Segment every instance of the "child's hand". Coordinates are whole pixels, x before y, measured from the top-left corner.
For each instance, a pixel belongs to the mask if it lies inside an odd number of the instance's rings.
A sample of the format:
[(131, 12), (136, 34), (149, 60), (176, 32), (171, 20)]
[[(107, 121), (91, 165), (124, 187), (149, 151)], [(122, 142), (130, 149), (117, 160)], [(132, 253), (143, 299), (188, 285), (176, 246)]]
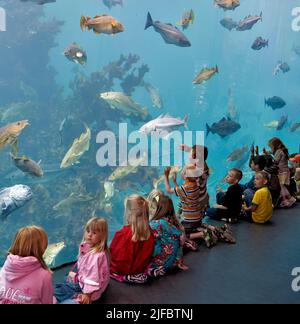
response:
[(256, 156), (259, 156), (259, 148), (260, 147), (256, 146), (255, 151)]
[(180, 144), (179, 146), (179, 150), (180, 150), (184, 151), (185, 149), (185, 144)]
[(251, 146), (251, 156), (254, 156), (255, 151), (254, 144)]
[(165, 175), (168, 179), (170, 174), (171, 168), (172, 167), (167, 167), (164, 172)]
[(219, 193), (223, 192), (222, 188), (219, 186), (218, 186), (216, 190), (217, 193)]

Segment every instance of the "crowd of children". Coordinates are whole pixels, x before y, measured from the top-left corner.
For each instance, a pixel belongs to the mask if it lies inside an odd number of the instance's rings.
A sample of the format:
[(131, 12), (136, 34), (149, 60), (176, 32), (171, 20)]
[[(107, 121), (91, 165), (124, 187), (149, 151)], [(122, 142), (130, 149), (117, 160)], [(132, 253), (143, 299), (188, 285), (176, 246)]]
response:
[[(206, 162), (208, 155), (208, 148), (201, 146), (188, 147), (182, 144), (181, 149), (190, 153), (190, 163), (185, 166), (181, 174), (184, 183), (179, 187), (175, 173), (173, 177), (174, 187), (170, 185), (170, 168), (165, 169), (165, 189), (170, 194), (176, 194), (180, 202), (176, 214), (172, 199), (159, 190), (153, 190), (147, 198), (136, 195), (128, 197), (125, 201), (125, 226), (115, 234), (110, 246), (108, 248), (108, 225), (105, 219), (94, 217), (86, 223), (82, 242), (79, 247), (78, 259), (63, 283), (52, 286), (52, 273), (43, 260), (43, 256), (48, 244), (48, 237), (43, 229), (35, 226), (29, 226), (19, 230), (10, 249), (5, 263), (0, 273), (0, 304), (49, 304), (54, 303), (71, 304), (89, 304), (99, 299), (107, 287), (111, 278), (121, 282), (141, 284), (158, 277), (166, 275), (173, 268), (188, 270), (188, 266), (184, 264), (183, 253), (184, 249), (197, 250), (202, 240), (208, 248), (219, 242), (235, 243), (235, 239), (230, 229), (226, 224), (220, 227), (207, 224), (203, 222), (204, 217), (234, 223), (244, 219), (256, 223), (265, 223), (271, 219), (275, 207), (287, 208), (292, 206), (300, 196), (300, 154), (289, 155), (288, 151), (279, 138), (273, 138), (268, 142), (271, 152), (264, 150), (261, 156), (258, 148), (251, 150), (250, 167), (255, 172), (250, 182), (244, 185), (239, 184), (243, 177), (242, 171), (234, 168), (229, 170), (225, 179), (229, 186), (227, 191), (218, 190), (217, 203), (210, 209), (207, 188), (209, 168)], [(291, 167), (287, 166), (290, 160)]]

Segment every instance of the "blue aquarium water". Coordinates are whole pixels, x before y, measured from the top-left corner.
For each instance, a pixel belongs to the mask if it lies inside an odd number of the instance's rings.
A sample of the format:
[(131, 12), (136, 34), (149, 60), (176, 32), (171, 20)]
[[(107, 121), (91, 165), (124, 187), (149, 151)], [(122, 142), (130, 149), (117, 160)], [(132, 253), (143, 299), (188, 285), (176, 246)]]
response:
[[(127, 175), (114, 178), (114, 196), (104, 196), (112, 188), (106, 182), (117, 167), (100, 167), (95, 156), (101, 145), (95, 141), (99, 131), (109, 130), (117, 134), (119, 123), (127, 123), (128, 132), (137, 130), (147, 122), (165, 113), (182, 119), (187, 115), (189, 131), (207, 131), (207, 125), (216, 130), (212, 125), (225, 117), (229, 117), (241, 126), (235, 132), (224, 137), (211, 133), (204, 139), (209, 151), (208, 165), (211, 169), (209, 188), (212, 202), (217, 187), (229, 168), (237, 166), (245, 172), (245, 180), (251, 175), (248, 167), (249, 149), (253, 143), (262, 149), (270, 138), (278, 136), (285, 142), (291, 153), (299, 152), (299, 131), (291, 132), (291, 126), (300, 121), (300, 77), (300, 6), (298, 0), (241, 0), (240, 5), (233, 10), (224, 10), (212, 0), (123, 0), (123, 6), (116, 5), (109, 8), (100, 0), (59, 0), (55, 2), (34, 0), (0, 0), (0, 127), (22, 120), (29, 120), (29, 125), (19, 134), (17, 151), (4, 143), (7, 129), (0, 131), (0, 145), (4, 146), (0, 152), (0, 187), (5, 188), (20, 184), (28, 186), (34, 197), (0, 220), (0, 266), (19, 227), (34, 224), (44, 227), (48, 233), (50, 243), (65, 241), (66, 247), (57, 258), (55, 266), (75, 259), (86, 221), (93, 215), (105, 217), (109, 221), (110, 239), (123, 224), (123, 202), (125, 197), (133, 193), (145, 195), (152, 190), (152, 181), (162, 175), (163, 167), (140, 167)], [(87, 29), (83, 32), (80, 27), (81, 16), (94, 16), (103, 14), (111, 15), (110, 30), (116, 31), (116, 20), (122, 23), (124, 31), (113, 35), (97, 34)], [(128, 113), (127, 107), (113, 110), (104, 99), (99, 99), (99, 95), (106, 92), (123, 92), (150, 112), (143, 120), (141, 114)], [(79, 163), (61, 169), (61, 163), (76, 138), (86, 131), (87, 126), (91, 132), (89, 147), (82, 148)], [(25, 174), (17, 167), (9, 152), (20, 158), (26, 156), (40, 165), (44, 173), (42, 177)], [(187, 15), (189, 26), (182, 31), (192, 46), (183, 46), (169, 33), (180, 33), (166, 22), (178, 27), (184, 13), (193, 9), (194, 17)], [(193, 85), (193, 81), (203, 68), (217, 68), (218, 72), (205, 82)], [(163, 104), (161, 108), (154, 106), (148, 89), (158, 91)], [(244, 152), (233, 162), (226, 160), (231, 152), (244, 146)], [(153, 19), (154, 25), (144, 30), (148, 11)], [(282, 128), (277, 126), (279, 121), (287, 118)], [(250, 15), (250, 25), (243, 20)], [(159, 28), (169, 29), (167, 35)], [(70, 45), (76, 41), (75, 49)], [(281, 100), (285, 105), (279, 108)]]

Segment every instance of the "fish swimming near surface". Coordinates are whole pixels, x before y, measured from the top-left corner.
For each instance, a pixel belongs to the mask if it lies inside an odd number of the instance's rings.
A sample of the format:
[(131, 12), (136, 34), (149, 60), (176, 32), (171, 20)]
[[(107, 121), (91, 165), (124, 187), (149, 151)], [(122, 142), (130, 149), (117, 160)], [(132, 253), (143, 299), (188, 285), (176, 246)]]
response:
[(188, 129), (187, 123), (188, 121), (188, 116), (186, 115), (183, 120), (179, 118), (175, 118), (169, 115), (170, 114), (164, 114), (166, 115), (161, 115), (155, 119), (150, 121), (144, 125), (138, 131), (147, 135), (155, 134), (156, 135), (161, 136), (166, 139), (167, 139), (170, 134), (171, 133), (176, 130), (183, 126), (187, 129)]
[(110, 9), (114, 6), (118, 5), (123, 6), (123, 0), (103, 0), (103, 4)]
[(154, 107), (161, 108), (159, 109), (163, 108), (163, 101), (159, 92), (159, 89), (148, 83), (145, 83), (144, 88), (145, 86), (145, 90), (146, 89), (150, 96)]
[(235, 29), (237, 26), (237, 22), (236, 22), (231, 18), (222, 18), (224, 19), (220, 20), (220, 23), (222, 26), (230, 31), (233, 29)]
[(31, 200), (33, 196), (31, 188), (27, 186), (23, 185), (14, 185), (16, 186), (4, 188), (0, 190), (0, 216), (2, 220), (5, 220), (9, 214), (10, 214), (14, 211), (22, 207), (28, 202)]
[(86, 126), (86, 133), (82, 133), (80, 137), (75, 139), (72, 145), (69, 150), (66, 154), (61, 163), (60, 168), (67, 168), (75, 164), (78, 164), (81, 157), (85, 152), (89, 150), (90, 145), (91, 133), (90, 129)]
[(55, 263), (57, 255), (62, 251), (65, 247), (66, 246), (64, 242), (60, 242), (52, 244), (49, 245), (44, 253), (43, 258), (46, 264), (49, 268), (55, 267)]
[(207, 132), (206, 136), (208, 136), (210, 132), (214, 134), (216, 133), (217, 134), (222, 138), (224, 138), (238, 131), (241, 127), (241, 125), (237, 122), (234, 121), (229, 118), (222, 118), (219, 122), (215, 123), (211, 126), (210, 126), (207, 124), (206, 123)]
[(40, 165), (40, 161), (39, 163), (37, 163), (34, 161), (25, 156), (21, 157), (17, 157), (12, 154), (11, 155), (11, 156), (14, 162), (15, 166), (23, 172), (31, 176), (36, 177), (42, 177), (44, 173)]
[(292, 125), (290, 128), (290, 132), (294, 132), (300, 128), (300, 122), (297, 122), (293, 124)]
[(174, 26), (170, 23), (162, 23), (159, 21), (153, 21), (150, 13), (148, 11), (147, 19), (145, 27), (145, 29), (147, 29), (152, 26), (155, 30), (155, 31), (159, 33), (167, 44), (172, 44), (181, 47), (190, 47), (191, 45), (190, 41), (187, 38), (178, 28)]
[(188, 28), (190, 24), (193, 24), (195, 19), (195, 15), (193, 10), (191, 8), (191, 10), (184, 12), (183, 16), (182, 17), (181, 21), (178, 22), (177, 25), (182, 26), (183, 31), (184, 30)]
[(77, 43), (74, 42), (64, 50), (64, 54), (68, 60), (77, 64), (83, 65), (86, 64), (87, 60), (87, 56), (86, 52), (82, 49), (80, 47)]
[(266, 40), (261, 37), (258, 37), (254, 42), (251, 47), (254, 50), (260, 50), (265, 47), (268, 47), (269, 44), (269, 40)]
[(224, 9), (224, 11), (229, 10), (235, 10), (239, 5), (240, 7), (240, 0), (215, 0), (215, 5), (220, 7)]
[(262, 13), (261, 11), (260, 16), (252, 16), (250, 15), (246, 17), (238, 23), (236, 30), (239, 31), (244, 31), (252, 29), (252, 28), (258, 21), (262, 21)]
[(270, 107), (274, 110), (280, 109), (284, 107), (286, 104), (286, 103), (281, 97), (275, 96), (274, 97), (266, 99), (265, 100), (265, 107), (266, 105)]
[(99, 95), (99, 99), (103, 99), (104, 100), (109, 104), (112, 109), (114, 109), (118, 110), (127, 116), (133, 115), (139, 117), (143, 120), (144, 120), (148, 117), (149, 113), (147, 107), (143, 108), (130, 97), (121, 92), (106, 92)]
[(288, 120), (288, 116), (286, 115), (287, 116), (282, 116), (279, 121), (278, 124), (276, 131), (277, 130), (281, 130), (283, 129), (285, 125)]
[(192, 83), (195, 84), (201, 84), (203, 82), (208, 80), (217, 73), (219, 73), (219, 70), (217, 65), (215, 68), (205, 68), (200, 71), (200, 72), (193, 81)]
[(272, 128), (277, 129), (278, 125), (279, 125), (279, 121), (278, 120), (274, 120), (266, 124), (264, 124), (264, 127), (268, 128)]
[(87, 27), (89, 31), (90, 30), (92, 29), (96, 34), (108, 34), (110, 35), (119, 33), (124, 31), (124, 26), (117, 20), (113, 17), (105, 14), (101, 15), (96, 15), (94, 18), (82, 16), (80, 22), (80, 26), (83, 32)]
[(21, 133), (29, 124), (28, 120), (23, 120), (8, 125), (1, 128), (0, 129), (0, 149), (4, 148), (5, 146), (10, 145), (16, 144), (18, 137)]

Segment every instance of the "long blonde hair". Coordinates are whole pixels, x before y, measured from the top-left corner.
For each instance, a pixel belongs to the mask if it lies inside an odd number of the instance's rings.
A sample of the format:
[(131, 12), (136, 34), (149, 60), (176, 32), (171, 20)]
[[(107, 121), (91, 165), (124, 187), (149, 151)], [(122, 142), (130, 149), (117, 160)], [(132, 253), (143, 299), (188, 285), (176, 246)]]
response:
[(108, 224), (105, 218), (93, 217), (86, 223), (82, 242), (86, 241), (85, 240), (85, 233), (88, 231), (97, 232), (101, 233), (100, 234), (101, 239), (100, 240), (96, 245), (92, 247), (90, 253), (105, 252), (109, 260), (110, 259), (110, 255), (108, 245)]
[(141, 196), (133, 195), (125, 199), (125, 219), (128, 224), (131, 225), (132, 231), (132, 241), (135, 242), (142, 241), (146, 241), (150, 238), (151, 232), (149, 224), (149, 208), (147, 200)]
[(14, 241), (8, 252), (13, 255), (17, 255), (21, 257), (26, 257), (31, 256), (37, 258), (43, 268), (50, 271), (45, 262), (43, 258), (43, 255), (47, 248), (48, 244), (48, 238), (47, 234), (43, 228), (35, 226), (28, 226), (20, 229), (17, 233)]

